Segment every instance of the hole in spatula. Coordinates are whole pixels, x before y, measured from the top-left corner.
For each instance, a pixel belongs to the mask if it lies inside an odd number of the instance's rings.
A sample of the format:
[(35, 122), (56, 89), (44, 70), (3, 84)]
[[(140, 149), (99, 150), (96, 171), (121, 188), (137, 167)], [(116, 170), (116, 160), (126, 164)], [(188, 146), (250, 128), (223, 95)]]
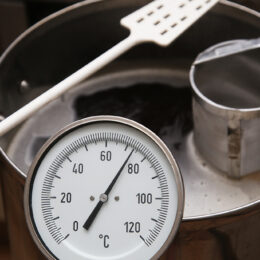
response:
[(161, 35), (165, 35), (168, 31), (169, 30), (165, 30), (161, 32)]

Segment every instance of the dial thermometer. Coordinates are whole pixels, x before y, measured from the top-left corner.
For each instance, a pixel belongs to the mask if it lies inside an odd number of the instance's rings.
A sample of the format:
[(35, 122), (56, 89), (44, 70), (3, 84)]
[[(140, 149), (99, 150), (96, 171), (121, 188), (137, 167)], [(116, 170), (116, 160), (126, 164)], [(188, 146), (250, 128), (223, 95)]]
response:
[(111, 116), (95, 116), (75, 122), (54, 136), (44, 145), (31, 166), (26, 183), (25, 192), (25, 209), (28, 226), (34, 240), (42, 252), (48, 259), (75, 260), (134, 260), (158, 259), (173, 240), (182, 218), (184, 197), (182, 179), (177, 165), (170, 152), (162, 141), (153, 133), (143, 126), (135, 122), (124, 118)]

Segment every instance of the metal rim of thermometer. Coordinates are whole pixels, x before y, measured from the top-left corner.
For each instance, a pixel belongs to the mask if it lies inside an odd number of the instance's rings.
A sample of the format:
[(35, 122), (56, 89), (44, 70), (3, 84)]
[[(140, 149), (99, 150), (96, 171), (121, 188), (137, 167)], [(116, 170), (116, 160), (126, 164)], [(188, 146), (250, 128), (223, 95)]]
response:
[(45, 144), (36, 157), (30, 169), (25, 186), (25, 210), (28, 227), (35, 242), (45, 256), (49, 259), (73, 260), (90, 259), (122, 259), (126, 260), (135, 259), (158, 259), (170, 244), (175, 236), (182, 218), (184, 198), (183, 185), (179, 169), (170, 152), (162, 141), (153, 133), (143, 126), (135, 122), (124, 118), (111, 116), (95, 116), (75, 122), (58, 133)]

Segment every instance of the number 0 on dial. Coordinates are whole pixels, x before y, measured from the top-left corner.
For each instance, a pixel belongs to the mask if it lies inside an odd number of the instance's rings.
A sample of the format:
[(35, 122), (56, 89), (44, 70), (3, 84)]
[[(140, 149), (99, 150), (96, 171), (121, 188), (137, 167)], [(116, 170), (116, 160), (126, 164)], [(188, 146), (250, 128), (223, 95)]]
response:
[(183, 209), (183, 185), (178, 167), (170, 152), (161, 140), (147, 128), (133, 121), (123, 118), (111, 116), (98, 116), (81, 120), (72, 124), (50, 139), (43, 147), (35, 159), (31, 167), (27, 178), (25, 192), (25, 207), (27, 223), (33, 238), (39, 248), (48, 259), (72, 260), (139, 260), (158, 259), (173, 240), (182, 217)]

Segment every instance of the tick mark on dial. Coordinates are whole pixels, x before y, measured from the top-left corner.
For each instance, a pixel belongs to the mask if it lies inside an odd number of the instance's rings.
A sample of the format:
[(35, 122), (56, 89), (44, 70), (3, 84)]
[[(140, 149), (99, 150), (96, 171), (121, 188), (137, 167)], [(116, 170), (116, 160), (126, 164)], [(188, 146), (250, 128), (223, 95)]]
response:
[(157, 222), (158, 222), (156, 219), (152, 218), (151, 219), (152, 221)]
[(153, 179), (160, 177), (157, 175), (153, 177), (151, 178)]
[(128, 144), (127, 144), (124, 150), (126, 151), (128, 147)]
[(66, 159), (70, 162), (72, 162), (72, 161), (67, 155)]
[(64, 240), (68, 238), (70, 235), (71, 234), (67, 234), (64, 238)]
[(85, 148), (87, 152), (88, 150), (87, 145), (85, 143)]
[(54, 221), (60, 218), (59, 216), (54, 218), (53, 217), (53, 221)]
[(168, 212), (164, 209), (157, 209), (157, 211), (165, 213), (166, 213)]
[(145, 157), (140, 161), (142, 162), (147, 158)]
[(55, 186), (45, 183), (44, 184), (44, 188), (46, 189), (47, 188), (51, 188), (49, 189), (54, 188), (55, 188)]
[(143, 237), (140, 235), (140, 237), (147, 246), (149, 246)]
[(144, 238), (140, 235), (140, 238), (145, 242)]

